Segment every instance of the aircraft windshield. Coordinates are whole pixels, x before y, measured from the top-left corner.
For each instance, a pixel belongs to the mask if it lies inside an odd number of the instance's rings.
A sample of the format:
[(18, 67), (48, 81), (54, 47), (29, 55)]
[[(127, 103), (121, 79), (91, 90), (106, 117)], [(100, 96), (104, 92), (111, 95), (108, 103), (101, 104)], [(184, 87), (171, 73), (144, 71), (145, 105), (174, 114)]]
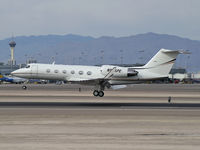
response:
[(26, 68), (30, 68), (30, 65), (27, 65)]

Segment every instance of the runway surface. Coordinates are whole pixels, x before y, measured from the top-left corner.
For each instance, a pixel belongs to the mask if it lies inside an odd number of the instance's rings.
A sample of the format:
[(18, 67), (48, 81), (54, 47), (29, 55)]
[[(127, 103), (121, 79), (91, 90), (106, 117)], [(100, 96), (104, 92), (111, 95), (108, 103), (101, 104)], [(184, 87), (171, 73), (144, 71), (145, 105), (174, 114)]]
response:
[[(130, 149), (144, 150), (148, 149), (152, 150), (159, 149), (179, 149), (183, 150), (194, 149), (200, 149), (200, 85), (148, 85), (134, 85), (127, 88), (115, 91), (105, 91), (105, 97), (101, 98), (92, 96), (92, 88), (75, 85), (28, 85), (28, 91), (21, 90), (20, 85), (0, 85), (0, 149), (14, 150), (32, 150), (38, 149), (44, 150), (79, 149), (92, 150), (97, 149), (110, 150), (115, 149), (119, 150)], [(168, 96), (172, 97), (171, 103), (168, 103)], [(81, 92), (77, 89), (81, 88)]]
[(58, 107), (79, 108), (105, 108), (103, 109), (110, 108), (137, 108), (139, 107), (148, 108), (152, 107), (157, 108), (163, 107), (172, 108), (200, 108), (200, 104), (198, 103), (194, 103), (190, 104), (186, 103), (107, 103), (109, 102), (104, 103), (100, 102), (96, 103), (86, 102), (49, 102), (0, 102), (0, 107)]

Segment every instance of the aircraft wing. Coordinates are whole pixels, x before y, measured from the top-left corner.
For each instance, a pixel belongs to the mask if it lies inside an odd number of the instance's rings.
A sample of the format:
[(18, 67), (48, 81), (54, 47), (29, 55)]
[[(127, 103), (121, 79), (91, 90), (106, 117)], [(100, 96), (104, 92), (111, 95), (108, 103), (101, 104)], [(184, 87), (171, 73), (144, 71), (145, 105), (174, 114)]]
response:
[(90, 79), (77, 78), (71, 78), (66, 81), (75, 82), (88, 81), (90, 81)]
[(115, 90), (118, 89), (124, 88), (128, 86), (124, 85), (110, 85), (109, 81), (108, 83), (109, 79), (81, 79), (75, 78), (67, 81), (69, 81), (69, 82), (77, 84), (82, 84), (95, 85), (100, 83), (104, 84), (107, 88), (111, 88)]
[(76, 78), (71, 78), (67, 80), (68, 82), (78, 84), (82, 84), (95, 85), (100, 83), (104, 83), (104, 84), (108, 82), (110, 80), (108, 79), (98, 78), (94, 79), (90, 79)]

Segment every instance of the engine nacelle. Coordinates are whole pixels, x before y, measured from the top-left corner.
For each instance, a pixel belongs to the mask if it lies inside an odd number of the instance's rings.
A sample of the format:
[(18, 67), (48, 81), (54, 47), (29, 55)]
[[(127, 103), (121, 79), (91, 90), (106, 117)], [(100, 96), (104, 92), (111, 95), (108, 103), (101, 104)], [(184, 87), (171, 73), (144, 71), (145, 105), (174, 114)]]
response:
[(109, 76), (116, 77), (126, 77), (135, 76), (139, 73), (132, 68), (122, 67), (110, 65), (103, 65), (101, 68), (101, 73), (105, 76), (109, 74), (111, 75)]

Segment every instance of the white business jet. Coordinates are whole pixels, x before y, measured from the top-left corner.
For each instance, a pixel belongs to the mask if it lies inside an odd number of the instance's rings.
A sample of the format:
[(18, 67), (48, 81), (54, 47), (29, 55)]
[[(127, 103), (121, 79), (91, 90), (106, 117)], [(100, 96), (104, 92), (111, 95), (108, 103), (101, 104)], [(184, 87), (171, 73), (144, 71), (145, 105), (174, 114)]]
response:
[[(157, 52), (157, 53), (146, 65), (139, 67), (123, 67), (110, 65), (94, 66), (69, 65), (46, 64), (41, 64), (37, 63), (33, 64), (28, 64), (26, 68), (22, 68), (12, 72), (11, 74), (15, 76), (24, 78), (33, 79), (57, 80), (67, 81), (71, 83), (75, 83), (87, 85), (91, 85), (95, 86), (93, 93), (94, 96), (104, 97), (104, 92), (105, 87), (109, 88), (112, 87), (114, 88), (119, 87), (123, 87), (127, 84), (132, 84), (137, 82), (150, 81), (164, 78), (168, 77), (168, 75), (176, 59), (177, 55), (185, 52), (177, 50), (176, 51), (172, 50), (162, 49)], [(26, 89), (26, 86), (23, 87)]]

